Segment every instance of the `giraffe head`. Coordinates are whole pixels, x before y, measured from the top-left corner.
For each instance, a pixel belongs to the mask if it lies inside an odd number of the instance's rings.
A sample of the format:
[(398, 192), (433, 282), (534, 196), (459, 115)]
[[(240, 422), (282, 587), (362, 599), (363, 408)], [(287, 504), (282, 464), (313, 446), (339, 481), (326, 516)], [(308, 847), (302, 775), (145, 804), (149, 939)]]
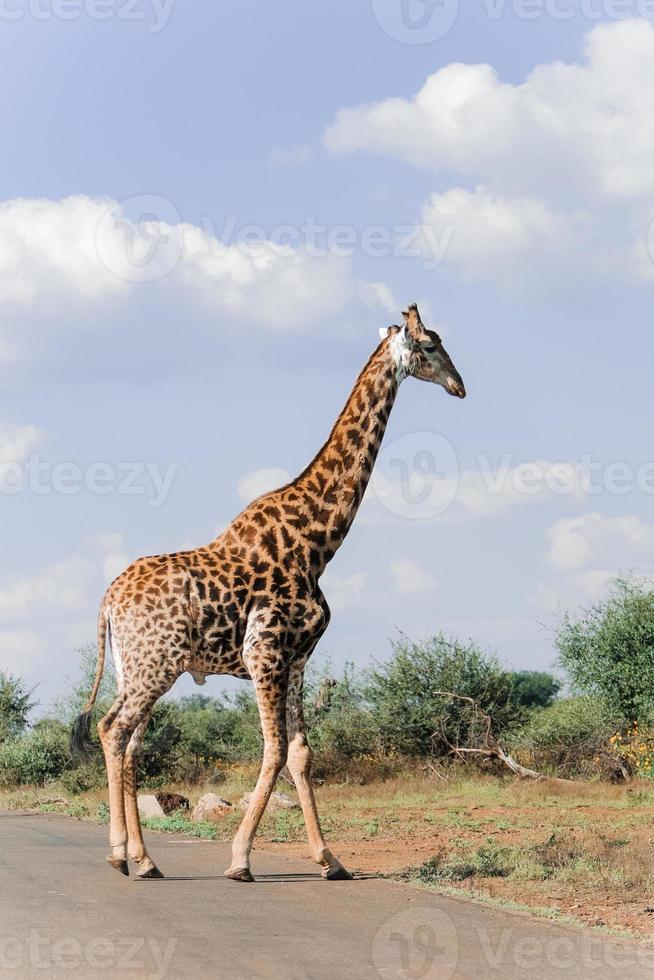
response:
[(383, 338), (390, 336), (394, 349), (394, 355), (408, 376), (440, 385), (451, 395), (462, 399), (466, 397), (466, 390), (462, 379), (449, 355), (445, 349), (439, 336), (435, 331), (429, 330), (423, 324), (416, 303), (403, 312), (404, 323), (403, 327), (394, 326), (381, 332)]

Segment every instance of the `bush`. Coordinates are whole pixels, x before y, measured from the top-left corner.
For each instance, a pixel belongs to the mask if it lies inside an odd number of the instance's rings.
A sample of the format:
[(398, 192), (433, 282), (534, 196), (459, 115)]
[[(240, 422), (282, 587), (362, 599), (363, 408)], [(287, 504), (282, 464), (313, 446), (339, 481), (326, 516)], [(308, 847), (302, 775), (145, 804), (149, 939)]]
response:
[(635, 721), (632, 726), (614, 734), (609, 741), (610, 749), (623, 760), (630, 771), (639, 778), (654, 779), (654, 729), (650, 726), (641, 726)]
[(312, 747), (325, 763), (328, 757), (339, 769), (350, 759), (376, 754), (379, 744), (378, 730), (375, 719), (364, 701), (364, 693), (361, 682), (357, 677), (354, 666), (347, 663), (340, 679), (332, 678), (328, 663), (320, 672), (314, 671), (309, 672), (305, 689), (305, 717)]
[(76, 794), (107, 787), (106, 771), (103, 763), (98, 760), (91, 763), (85, 763), (63, 771), (60, 778), (62, 784), (66, 791), (72, 794)]
[(139, 780), (150, 785), (163, 784), (174, 775), (180, 758), (180, 750), (182, 731), (179, 721), (179, 708), (175, 702), (162, 700), (155, 705), (143, 739), (143, 743), (138, 759), (138, 776)]
[(631, 722), (647, 720), (654, 712), (654, 592), (643, 579), (623, 578), (614, 581), (609, 596), (603, 601), (584, 609), (575, 619), (566, 614), (560, 625), (556, 641), (561, 662), (577, 691), (601, 697), (615, 714)]
[[(555, 772), (561, 776), (596, 775), (601, 759), (608, 756), (608, 740), (622, 723), (601, 699), (585, 696), (559, 700), (547, 708), (532, 712), (527, 722), (510, 736), (508, 743), (511, 750), (518, 760), (541, 771)], [(619, 761), (617, 752), (613, 761), (615, 766)], [(610, 759), (606, 758), (606, 762), (610, 767)]]
[(181, 730), (181, 744), (183, 749), (192, 759), (196, 766), (213, 765), (218, 762), (249, 761), (261, 757), (263, 743), (257, 706), (252, 691), (247, 689), (232, 695), (227, 694), (214, 698), (198, 694), (181, 699), (178, 703), (178, 720)]
[(471, 641), (464, 643), (438, 634), (421, 645), (405, 641), (393, 644), (393, 654), (390, 661), (369, 672), (365, 696), (375, 716), (380, 741), (384, 750), (410, 756), (445, 755), (448, 751), (447, 743), (469, 745), (478, 733), (471, 731), (471, 714), (469, 706), (459, 701), (436, 697), (435, 692), (444, 691), (471, 698), (493, 719), (494, 734), (499, 735), (515, 725), (522, 712), (513, 700), (511, 675), (504, 670), (494, 656), (485, 653)]
[(0, 670), (0, 743), (18, 736), (26, 729), (28, 716), (35, 704), (32, 700), (33, 690), (28, 689), (21, 678), (17, 678)]
[(61, 732), (48, 727), (40, 729), (37, 728), (22, 737), (7, 741), (0, 746), (0, 785), (4, 788), (14, 788), (21, 785), (42, 786), (59, 778), (66, 768), (69, 760), (67, 737)]

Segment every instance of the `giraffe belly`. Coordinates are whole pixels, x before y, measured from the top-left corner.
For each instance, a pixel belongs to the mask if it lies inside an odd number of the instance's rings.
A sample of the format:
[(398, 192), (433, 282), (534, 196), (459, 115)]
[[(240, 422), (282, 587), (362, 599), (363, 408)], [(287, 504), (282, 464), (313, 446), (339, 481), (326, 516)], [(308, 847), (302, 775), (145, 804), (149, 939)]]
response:
[(196, 647), (186, 669), (197, 685), (203, 686), (208, 676), (217, 675), (228, 675), (248, 679), (249, 675), (242, 659), (242, 647), (229, 644), (212, 642), (208, 638), (204, 638)]

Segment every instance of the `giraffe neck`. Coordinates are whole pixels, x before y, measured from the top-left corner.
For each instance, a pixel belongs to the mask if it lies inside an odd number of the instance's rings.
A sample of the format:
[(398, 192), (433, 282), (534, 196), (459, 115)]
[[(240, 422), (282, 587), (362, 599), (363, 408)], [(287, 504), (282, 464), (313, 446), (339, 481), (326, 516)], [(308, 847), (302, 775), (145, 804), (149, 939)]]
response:
[(299, 496), (298, 504), (308, 513), (309, 523), (304, 533), (310, 547), (309, 563), (313, 574), (319, 576), (343, 542), (354, 520), (369, 482), (400, 384), (405, 374), (398, 364), (391, 341), (386, 339), (372, 355), (359, 377), (325, 444), (310, 464), (288, 489)]

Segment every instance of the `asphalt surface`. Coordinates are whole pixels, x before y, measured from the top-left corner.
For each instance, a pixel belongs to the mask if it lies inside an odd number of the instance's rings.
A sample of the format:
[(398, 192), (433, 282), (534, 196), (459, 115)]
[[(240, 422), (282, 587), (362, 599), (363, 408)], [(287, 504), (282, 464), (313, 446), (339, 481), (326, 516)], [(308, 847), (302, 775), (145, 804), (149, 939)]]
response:
[(158, 980), (184, 978), (291, 978), (295, 980), (397, 980), (552, 980), (654, 979), (654, 953), (636, 944), (433, 893), (422, 889), (373, 878), (333, 883), (322, 881), (310, 861), (293, 861), (257, 850), (252, 857), (256, 883), (243, 885), (223, 879), (221, 872), (230, 863), (227, 844), (149, 833), (150, 850), (167, 877), (159, 882), (124, 878), (104, 864), (106, 829), (66, 818), (2, 813), (0, 817), (0, 978), (121, 978)]

